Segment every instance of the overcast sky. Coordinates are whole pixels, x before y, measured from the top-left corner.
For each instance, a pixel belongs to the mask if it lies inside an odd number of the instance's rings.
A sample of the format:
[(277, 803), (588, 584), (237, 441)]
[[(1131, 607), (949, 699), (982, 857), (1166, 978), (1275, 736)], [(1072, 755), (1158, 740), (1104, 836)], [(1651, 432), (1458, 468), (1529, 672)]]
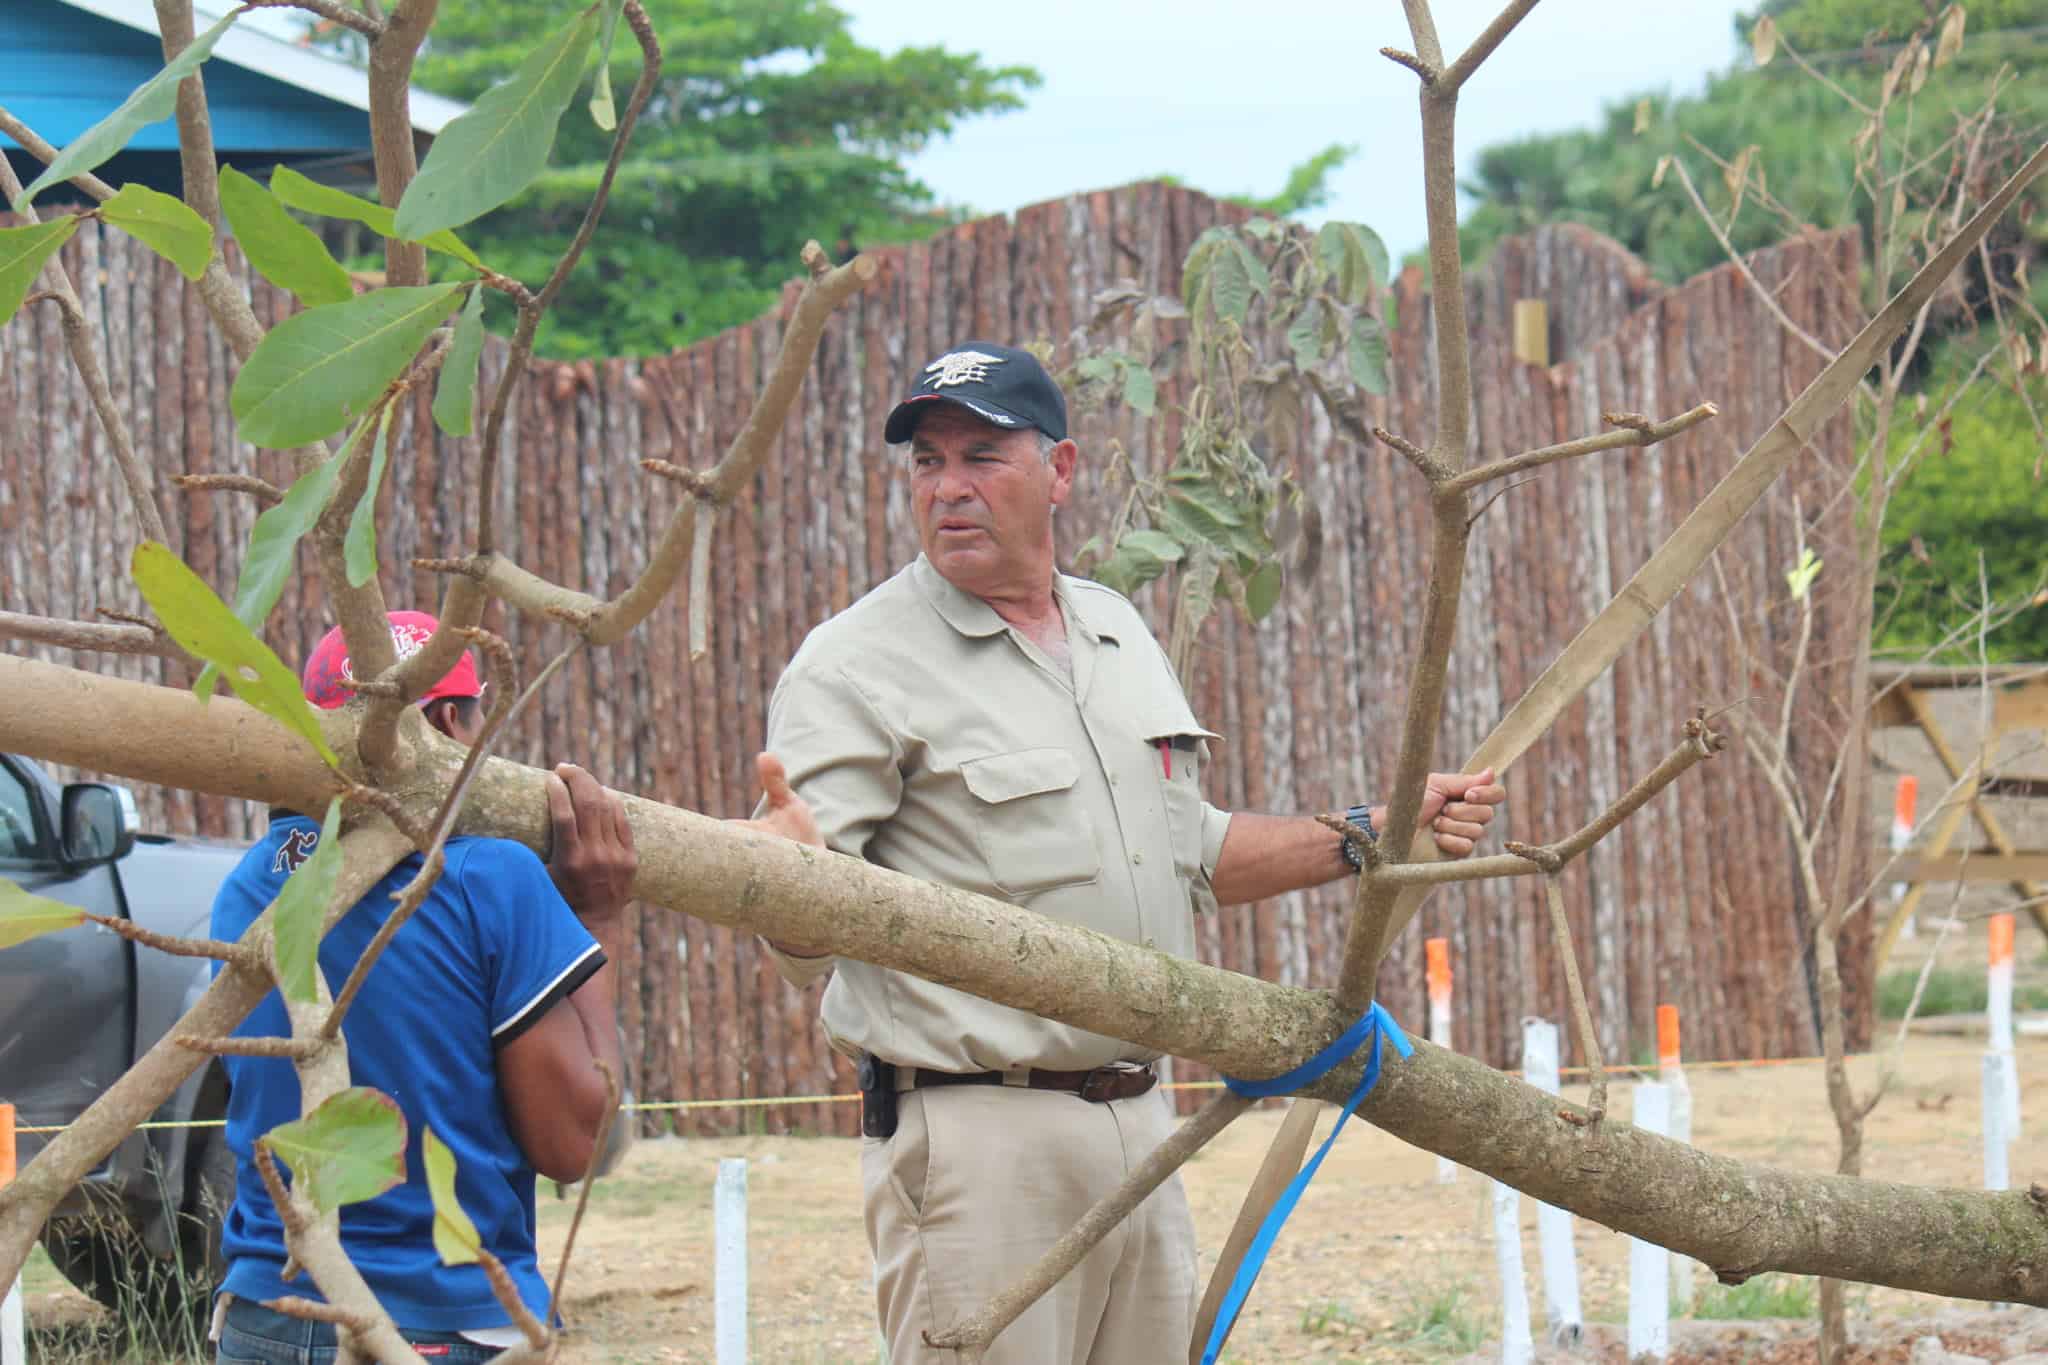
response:
[[(1410, 46), (1396, 0), (1042, 0), (1026, 5), (918, 0), (834, 0), (852, 15), (856, 38), (883, 49), (931, 43), (981, 54), (990, 64), (1033, 64), (1045, 78), (1021, 112), (973, 120), (910, 163), (943, 200), (990, 212), (1169, 172), (1208, 192), (1273, 194), (1292, 167), (1334, 141), (1357, 143), (1361, 151), (1332, 181), (1338, 195), (1325, 213), (1373, 225), (1397, 256), (1424, 242), (1416, 79), (1378, 54), (1380, 46)], [(1729, 0), (1545, 0), (1494, 55), (1461, 97), (1458, 123), (1461, 164), (1479, 147), (1528, 135), (1590, 125), (1604, 104), (1647, 90), (1693, 91), (1736, 56)], [(1500, 9), (1503, 0), (1434, 0), (1433, 9), (1446, 53), (1460, 51)]]

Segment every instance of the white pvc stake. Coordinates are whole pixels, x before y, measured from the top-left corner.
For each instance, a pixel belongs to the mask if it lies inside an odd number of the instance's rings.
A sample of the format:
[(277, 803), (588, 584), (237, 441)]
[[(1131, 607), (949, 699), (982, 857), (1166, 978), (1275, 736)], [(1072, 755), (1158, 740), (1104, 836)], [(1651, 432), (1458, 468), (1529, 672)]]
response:
[(1524, 1277), (1518, 1191), (1496, 1180), (1491, 1182), (1492, 1207), (1497, 1261), (1502, 1284), (1502, 1365), (1529, 1365), (1533, 1357), (1529, 1304)]
[(1982, 1116), (1984, 1151), (1984, 1186), (1990, 1192), (2009, 1189), (2009, 1175), (2007, 1155), (2008, 1141), (2004, 1131), (2004, 1118), (2007, 1056), (1988, 1050), (1982, 1057)]
[(745, 1365), (748, 1359), (747, 1161), (743, 1158), (727, 1158), (720, 1161), (714, 1190), (715, 1280), (715, 1348), (717, 1365)]
[(2008, 1059), (2002, 1069), (2005, 1080), (2001, 1129), (2007, 1143), (2015, 1142), (2021, 1134), (2020, 1098), (2013, 1053), (2014, 917), (2010, 912), (1993, 916), (1988, 923), (1989, 955), (1987, 986), (1987, 1018), (1990, 1050)]
[[(1662, 1360), (1669, 1354), (1669, 1277), (1670, 1257), (1665, 1248), (1630, 1237), (1629, 1282), (1628, 1359), (1633, 1362), (1646, 1355)], [(1666, 1135), (1670, 1116), (1670, 1090), (1661, 1083), (1642, 1083), (1633, 1087), (1634, 1103), (1633, 1122), (1636, 1127), (1653, 1134)]]
[[(1539, 1201), (1537, 1218), (1547, 1318), (1551, 1343), (1567, 1349), (1576, 1348), (1582, 1333), (1582, 1318), (1571, 1213)], [(1559, 1093), (1559, 1034), (1555, 1024), (1542, 1018), (1523, 1018), (1524, 1081), (1547, 1094)]]
[[(26, 1365), (25, 1322), (19, 1284), (17, 1280), (8, 1284), (0, 1295), (0, 1365)], [(0, 1104), (0, 1188), (4, 1188), (15, 1177), (17, 1159), (15, 1109), (12, 1104)]]
[[(1670, 1089), (1669, 1137), (1690, 1144), (1692, 1135), (1693, 1101), (1682, 1065), (1678, 1011), (1675, 1005), (1664, 1004), (1657, 1007), (1657, 1028), (1659, 1081)], [(1672, 1299), (1679, 1312), (1690, 1311), (1695, 1297), (1695, 1262), (1690, 1258), (1675, 1252), (1671, 1256)]]
[[(1453, 1050), (1451, 1031), (1451, 997), (1452, 981), (1447, 939), (1439, 937), (1425, 940), (1426, 974), (1429, 1003), (1429, 1041), (1447, 1050)], [(1458, 1169), (1456, 1163), (1439, 1155), (1436, 1168), (1436, 1181), (1440, 1184), (1454, 1183)]]
[[(1899, 777), (1895, 793), (1895, 804), (1890, 837), (1890, 849), (1895, 854), (1903, 852), (1910, 844), (1915, 824), (1915, 814), (1917, 802), (1917, 777), (1909, 774)], [(1900, 927), (1899, 934), (1900, 939), (1913, 939), (1916, 935), (1916, 916), (1908, 916)], [(1906, 882), (1895, 882), (1892, 886), (1892, 897), (1894, 901), (1902, 900), (1909, 890)]]

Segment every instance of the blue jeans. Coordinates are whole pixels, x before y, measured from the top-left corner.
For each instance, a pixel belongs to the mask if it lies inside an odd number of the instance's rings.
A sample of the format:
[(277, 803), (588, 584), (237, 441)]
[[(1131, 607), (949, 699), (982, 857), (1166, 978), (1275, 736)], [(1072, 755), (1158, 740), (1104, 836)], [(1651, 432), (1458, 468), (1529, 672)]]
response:
[[(250, 1301), (236, 1298), (229, 1307), (218, 1345), (215, 1365), (332, 1365), (337, 1356), (336, 1330), (332, 1325), (297, 1319)], [(498, 1356), (502, 1349), (471, 1342), (457, 1333), (401, 1329), (403, 1337), (434, 1365), (482, 1365)]]

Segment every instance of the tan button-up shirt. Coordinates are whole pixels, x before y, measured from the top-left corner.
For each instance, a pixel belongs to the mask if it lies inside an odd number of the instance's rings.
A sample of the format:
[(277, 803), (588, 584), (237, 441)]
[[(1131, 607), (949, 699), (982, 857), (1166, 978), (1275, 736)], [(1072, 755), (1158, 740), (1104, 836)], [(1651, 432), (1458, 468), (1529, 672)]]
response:
[[(1198, 725), (1163, 653), (1128, 599), (1094, 582), (1057, 575), (1054, 588), (1068, 625), (1071, 677), (981, 600), (953, 587), (923, 557), (810, 634), (777, 685), (769, 710), (767, 742), (814, 813), (830, 848), (927, 880), (969, 890), (1181, 956), (1193, 956), (1193, 911), (1214, 905), (1209, 883), (1230, 817), (1202, 800), (1198, 779), (1210, 733)], [(1032, 1067), (1081, 1070), (1120, 1060), (1148, 1061), (1157, 1054), (907, 975), (848, 959), (799, 959), (777, 954), (785, 976), (800, 985), (835, 967), (822, 1004), (823, 1023), (835, 1046), (905, 1065), (960, 1072)]]

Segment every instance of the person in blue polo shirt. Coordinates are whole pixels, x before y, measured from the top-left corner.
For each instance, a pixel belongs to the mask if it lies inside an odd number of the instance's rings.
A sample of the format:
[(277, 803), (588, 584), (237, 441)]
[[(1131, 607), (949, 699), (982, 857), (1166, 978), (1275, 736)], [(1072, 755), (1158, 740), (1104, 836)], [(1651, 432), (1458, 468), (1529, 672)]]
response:
[[(342, 1245), (414, 1349), (441, 1365), (486, 1361), (522, 1339), (478, 1266), (443, 1266), (432, 1242), (433, 1213), (420, 1155), (422, 1130), (431, 1128), (457, 1158), (457, 1198), (531, 1310), (546, 1321), (551, 1307), (535, 1254), (535, 1172), (565, 1183), (583, 1178), (609, 1096), (595, 1060), (622, 1077), (611, 966), (637, 861), (622, 802), (579, 768), (562, 764), (548, 780), (553, 839), (550, 864), (511, 840), (450, 839), (440, 879), (370, 972), (343, 1025), (352, 1082), (390, 1094), (403, 1109), (408, 1133), (407, 1180), (378, 1197), (341, 1209)], [(256, 1138), (301, 1114), (297, 1075), (287, 1060), (230, 1056), (227, 1138), (238, 1162), (236, 1194), (221, 1239), (227, 1270), (215, 1316), (220, 1365), (324, 1365), (335, 1358), (336, 1329), (262, 1307), (280, 1296), (320, 1297), (307, 1276), (286, 1281), (283, 1224), (251, 1157)], [(211, 922), (215, 938), (236, 940), (319, 845), (320, 823), (301, 813), (280, 811), (218, 893)], [(339, 989), (422, 862), (416, 854), (403, 861), (339, 920), (320, 945), (319, 962), (330, 989)], [(458, 742), (473, 743), (482, 728), (482, 685), (468, 654), (421, 701), (429, 723)], [(316, 647), (302, 674), (306, 696), (325, 709), (352, 697), (347, 649), (337, 628)], [(815, 829), (784, 783), (760, 829), (816, 841)], [(235, 1032), (240, 1037), (286, 1036), (291, 1028), (281, 997), (273, 991)], [(424, 645), (436, 625), (425, 613), (393, 612), (390, 627), (401, 659)]]

